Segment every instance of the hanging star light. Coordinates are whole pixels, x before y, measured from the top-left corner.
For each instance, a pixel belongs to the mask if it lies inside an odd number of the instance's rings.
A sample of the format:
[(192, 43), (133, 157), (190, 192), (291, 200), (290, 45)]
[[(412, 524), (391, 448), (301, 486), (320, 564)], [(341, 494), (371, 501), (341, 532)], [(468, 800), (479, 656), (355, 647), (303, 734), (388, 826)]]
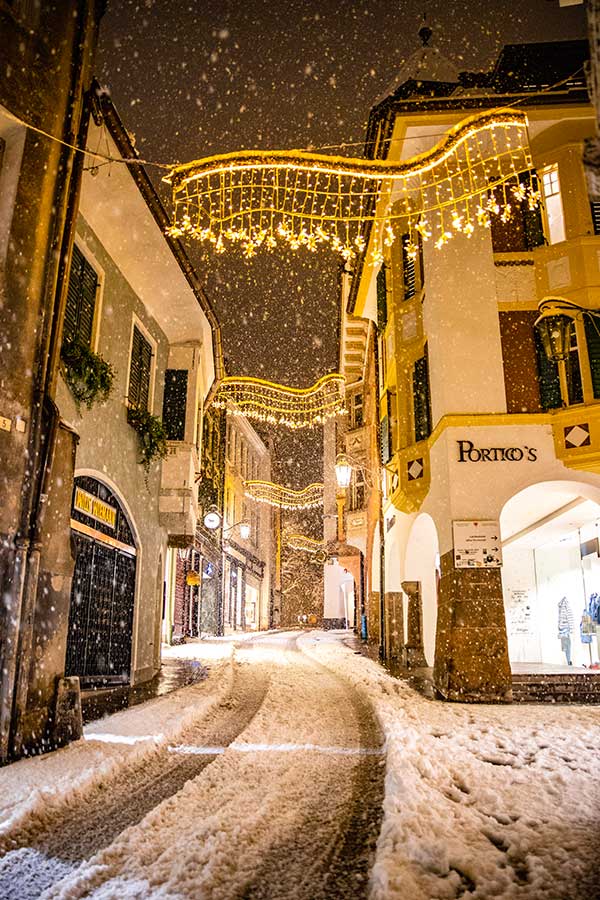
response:
[(325, 545), (324, 541), (315, 540), (305, 535), (293, 533), (288, 535), (285, 541), (286, 546), (292, 549), (309, 553), (310, 555), (315, 554), (324, 549)]
[(344, 403), (344, 392), (345, 380), (343, 375), (333, 373), (323, 377), (308, 389), (297, 389), (251, 377), (228, 377), (223, 379), (213, 401), (213, 406), (226, 409), (228, 414), (250, 418), (272, 424), (281, 424), (293, 429), (320, 426), (328, 419), (345, 412)]
[(381, 243), (389, 247), (399, 233), (408, 233), (407, 253), (415, 258), (419, 240), (431, 239), (439, 250), (458, 232), (471, 237), (476, 224), (487, 228), (496, 206), (507, 221), (511, 214), (511, 200), (526, 200), (533, 209), (540, 199), (528, 144), (526, 114), (506, 109), (472, 117), (455, 126), (432, 150), (403, 161), (353, 159), (298, 151), (245, 151), (215, 156), (175, 167), (165, 179), (173, 185), (174, 219), (168, 233), (176, 237), (186, 236), (210, 244), (218, 254), (235, 245), (249, 258), (261, 248), (274, 249), (281, 240), (294, 249), (328, 247), (349, 261), (366, 248), (368, 223), (378, 224), (378, 239), (373, 243), (373, 263), (382, 256)]
[(299, 491), (294, 490), (271, 482), (259, 481), (245, 481), (244, 484), (246, 496), (258, 502), (262, 502), (278, 508), (289, 510), (302, 510), (322, 505), (324, 487), (323, 483), (314, 483)]

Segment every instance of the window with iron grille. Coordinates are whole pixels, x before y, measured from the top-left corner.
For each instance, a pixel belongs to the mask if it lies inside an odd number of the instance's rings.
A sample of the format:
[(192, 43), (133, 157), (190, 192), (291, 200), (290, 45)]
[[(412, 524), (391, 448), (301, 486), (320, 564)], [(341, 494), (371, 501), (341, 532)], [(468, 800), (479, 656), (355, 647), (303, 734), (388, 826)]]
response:
[(73, 341), (78, 341), (91, 348), (97, 291), (99, 282), (97, 273), (85, 257), (77, 245), (74, 245), (69, 276), (63, 330), (63, 344)]
[(188, 379), (188, 370), (166, 369), (165, 378), (162, 419), (168, 440), (181, 441), (185, 440), (185, 427)]
[(139, 328), (134, 324), (129, 379), (128, 402), (130, 406), (146, 410), (148, 409), (150, 393), (150, 385), (152, 361), (152, 347)]

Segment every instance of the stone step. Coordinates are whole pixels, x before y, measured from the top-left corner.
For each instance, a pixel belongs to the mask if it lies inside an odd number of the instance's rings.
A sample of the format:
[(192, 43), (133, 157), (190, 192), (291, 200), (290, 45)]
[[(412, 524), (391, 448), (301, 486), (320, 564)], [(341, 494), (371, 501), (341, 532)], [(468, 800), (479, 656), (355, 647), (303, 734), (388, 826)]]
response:
[(583, 674), (513, 675), (512, 680), (513, 698), (514, 702), (600, 703), (600, 674), (591, 674)]

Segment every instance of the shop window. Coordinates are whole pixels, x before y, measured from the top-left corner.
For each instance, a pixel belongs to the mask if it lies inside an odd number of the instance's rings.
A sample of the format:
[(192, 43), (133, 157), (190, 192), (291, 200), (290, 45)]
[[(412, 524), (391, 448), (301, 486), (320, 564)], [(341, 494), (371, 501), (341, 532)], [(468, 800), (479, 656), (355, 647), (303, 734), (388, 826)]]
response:
[(363, 412), (363, 392), (358, 392), (350, 396), (349, 411), (350, 420), (349, 424), (351, 429), (358, 429), (362, 427), (364, 423)]
[(427, 349), (426, 344), (423, 356), (415, 361), (413, 372), (413, 406), (415, 443), (425, 439), (431, 434), (431, 407)]
[(95, 307), (99, 281), (97, 273), (85, 257), (78, 246), (74, 244), (69, 276), (63, 330), (63, 344), (72, 341), (78, 341), (91, 348), (93, 331)]
[(167, 369), (165, 373), (163, 408), (162, 420), (168, 439), (174, 441), (183, 441), (185, 437), (185, 425), (187, 396), (188, 370)]
[(377, 327), (380, 332), (384, 330), (386, 326), (388, 317), (387, 304), (387, 285), (386, 266), (382, 265), (377, 275), (376, 285), (377, 301)]
[(128, 401), (129, 405), (136, 408), (147, 410), (149, 406), (152, 359), (152, 347), (139, 328), (134, 324), (129, 377)]
[(564, 215), (559, 178), (558, 165), (553, 165), (541, 173), (542, 192), (545, 205), (548, 236), (548, 243), (554, 244), (565, 240), (566, 236), (565, 230)]

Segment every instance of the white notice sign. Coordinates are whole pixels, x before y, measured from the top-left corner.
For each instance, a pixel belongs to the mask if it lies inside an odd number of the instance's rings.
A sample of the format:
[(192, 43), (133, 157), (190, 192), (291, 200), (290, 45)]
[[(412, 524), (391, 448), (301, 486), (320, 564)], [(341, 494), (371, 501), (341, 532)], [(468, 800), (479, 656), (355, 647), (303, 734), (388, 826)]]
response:
[(455, 568), (481, 568), (500, 567), (502, 563), (502, 551), (501, 547), (499, 523), (495, 520), (487, 521), (453, 521), (454, 561)]

